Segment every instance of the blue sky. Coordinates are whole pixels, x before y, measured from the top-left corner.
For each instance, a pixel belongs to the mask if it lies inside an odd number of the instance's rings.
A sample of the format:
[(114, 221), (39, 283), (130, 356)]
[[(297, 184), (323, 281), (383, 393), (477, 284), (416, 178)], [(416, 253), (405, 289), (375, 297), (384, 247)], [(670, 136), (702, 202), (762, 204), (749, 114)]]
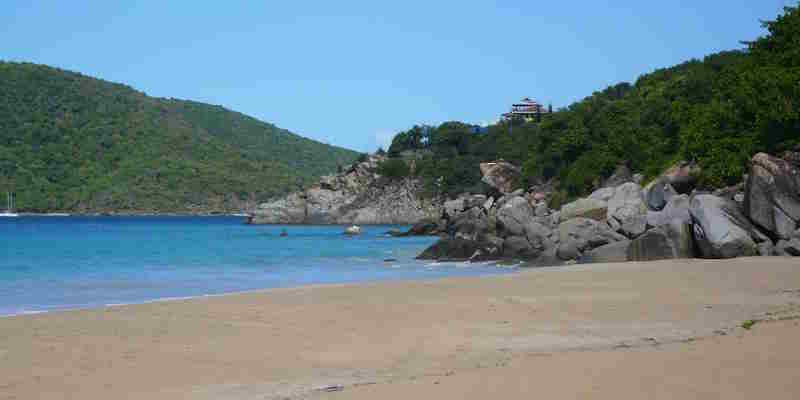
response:
[(794, 1), (764, 0), (695, 1), (513, 1), (485, 2), (412, 0), (388, 3), (371, 1), (224, 1), (29, 1), (4, 0), (0, 16), (0, 59), (51, 65), (130, 85), (153, 96), (182, 98), (222, 105), (318, 140), (363, 151), (385, 145), (395, 133), (416, 124), (459, 120), (475, 123), (492, 122), (510, 103), (526, 95), (559, 108), (619, 81), (634, 81), (640, 74), (721, 50), (741, 48), (739, 42), (765, 34), (758, 21), (773, 18)]

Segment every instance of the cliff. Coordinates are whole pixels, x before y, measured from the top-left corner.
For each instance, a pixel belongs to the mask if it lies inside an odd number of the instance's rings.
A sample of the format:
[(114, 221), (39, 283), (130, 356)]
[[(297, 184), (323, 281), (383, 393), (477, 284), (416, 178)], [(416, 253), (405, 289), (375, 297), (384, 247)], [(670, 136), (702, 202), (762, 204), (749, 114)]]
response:
[(253, 211), (249, 222), (253, 224), (412, 224), (427, 218), (438, 218), (440, 211), (440, 202), (435, 199), (423, 199), (420, 195), (422, 183), (414, 178), (390, 179), (377, 173), (378, 164), (386, 159), (383, 155), (372, 155), (367, 160), (346, 167), (338, 174), (323, 176), (320, 181), (307, 189), (260, 205)]

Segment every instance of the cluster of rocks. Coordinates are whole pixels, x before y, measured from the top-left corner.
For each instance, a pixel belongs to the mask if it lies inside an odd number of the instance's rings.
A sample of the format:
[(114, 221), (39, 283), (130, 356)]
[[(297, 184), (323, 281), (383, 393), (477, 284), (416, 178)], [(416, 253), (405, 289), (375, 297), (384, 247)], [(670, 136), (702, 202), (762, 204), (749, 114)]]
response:
[(422, 199), (419, 195), (422, 185), (418, 180), (411, 178), (391, 180), (377, 174), (378, 164), (386, 160), (384, 155), (372, 155), (367, 160), (343, 168), (343, 172), (322, 177), (319, 182), (307, 189), (270, 202), (261, 204), (253, 210), (248, 222), (254, 224), (411, 224), (424, 219), (434, 217), (439, 213), (440, 205), (435, 199), (430, 200)]
[(481, 167), (485, 181), (500, 192), (498, 199), (481, 195), (466, 195), (445, 203), (442, 218), (414, 227), (421, 234), (440, 233), (443, 239), (420, 254), (420, 259), (469, 260), (525, 259), (541, 265), (556, 265), (567, 262), (616, 262), (698, 257), (709, 258), (725, 258), (760, 255), (800, 255), (800, 153), (789, 153), (780, 158), (761, 153), (752, 158), (750, 173), (743, 184), (706, 194), (694, 188), (699, 167), (691, 163), (679, 163), (643, 188), (640, 184), (641, 177), (620, 170), (600, 188), (587, 197), (566, 204), (558, 211), (549, 209), (546, 202), (547, 194), (537, 191), (511, 190), (520, 170), (503, 162), (492, 163), (491, 168)]

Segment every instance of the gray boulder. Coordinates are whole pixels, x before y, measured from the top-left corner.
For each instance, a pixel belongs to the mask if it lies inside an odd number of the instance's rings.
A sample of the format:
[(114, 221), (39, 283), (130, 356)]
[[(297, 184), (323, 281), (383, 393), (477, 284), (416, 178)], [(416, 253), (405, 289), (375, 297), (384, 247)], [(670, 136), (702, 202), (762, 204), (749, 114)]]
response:
[(583, 262), (596, 263), (604, 263), (623, 262), (628, 261), (628, 250), (631, 244), (631, 241), (627, 240), (607, 244), (596, 248), (587, 253), (582, 260)]
[(642, 188), (637, 184), (630, 182), (617, 187), (614, 195), (608, 202), (608, 207), (607, 212), (609, 218), (615, 218), (621, 225), (620, 231), (630, 237), (633, 238), (641, 234), (645, 231), (647, 223), (647, 208), (641, 196)]
[(589, 198), (591, 199), (600, 200), (606, 202), (611, 199), (614, 195), (616, 191), (616, 187), (605, 187), (600, 189), (599, 189), (590, 194)]
[(751, 159), (751, 168), (745, 188), (744, 210), (746, 215), (757, 225), (764, 229), (774, 238), (787, 240), (791, 238), (798, 226), (800, 219), (800, 170), (790, 162), (764, 153), (758, 153)]
[(482, 207), (487, 200), (487, 195), (477, 194), (475, 195), (471, 195), (463, 198), (464, 204), (462, 208), (467, 209), (475, 207)]
[(561, 208), (560, 218), (561, 222), (577, 217), (590, 218), (599, 221), (606, 221), (608, 205), (606, 201), (589, 198), (582, 198), (565, 205)]
[(665, 259), (690, 258), (694, 256), (692, 234), (691, 226), (674, 220), (672, 223), (665, 224), (648, 231), (632, 241), (627, 253), (628, 259), (632, 261), (647, 261)]
[(547, 203), (542, 201), (543, 202), (540, 202), (535, 205), (534, 212), (537, 217), (544, 217), (548, 215), (549, 215), (549, 209)]
[(505, 239), (503, 243), (503, 258), (535, 258), (541, 253), (541, 249), (535, 249), (525, 237), (517, 236), (512, 236)]
[(495, 259), (499, 259), (501, 251), (495, 244), (488, 241), (481, 242), (456, 238), (443, 238), (422, 252), (417, 258), (423, 260), (458, 261), (467, 261), (471, 259), (477, 261), (478, 256), (482, 260)]
[(690, 202), (690, 213), (694, 222), (694, 238), (700, 251), (700, 255), (705, 258), (730, 258), (742, 256), (752, 256), (757, 254), (758, 250), (755, 241), (751, 238), (751, 233), (754, 229), (741, 213), (733, 201), (707, 194), (695, 195)]
[(517, 196), (512, 198), (504, 203), (497, 211), (497, 219), (499, 224), (503, 231), (507, 232), (509, 236), (525, 236), (525, 226), (533, 221), (534, 217), (534, 213), (528, 201), (522, 197)]
[(758, 248), (758, 254), (761, 256), (768, 256), (773, 255), (775, 247), (773, 243), (770, 241), (764, 241), (766, 242), (759, 243), (757, 244)]
[(624, 164), (619, 164), (616, 168), (613, 174), (608, 178), (607, 178), (603, 184), (604, 187), (616, 187), (625, 183), (633, 182), (633, 175), (631, 170)]
[(480, 163), (479, 167), (482, 175), (482, 181), (492, 187), (496, 189), (501, 193), (505, 194), (511, 192), (520, 180), (521, 172), (520, 168), (503, 160), (499, 160), (494, 162)]
[(444, 203), (443, 208), (446, 215), (451, 218), (462, 211), (465, 207), (465, 203), (463, 198), (458, 198), (458, 199), (446, 201)]
[(685, 195), (677, 195), (672, 197), (663, 209), (662, 211), (647, 211), (647, 225), (653, 227), (657, 227), (676, 221), (686, 224), (691, 224), (692, 220), (689, 210), (690, 201), (689, 196)]
[(773, 251), (773, 255), (780, 256), (800, 256), (800, 239), (794, 239), (788, 240), (780, 240), (774, 247)]
[(612, 231), (606, 223), (586, 218), (575, 218), (562, 222), (559, 226), (559, 240), (558, 257), (565, 260), (574, 259), (584, 252), (610, 243), (627, 240), (624, 236)]
[(489, 223), (488, 218), (479, 207), (473, 207), (466, 211), (458, 214), (452, 219), (448, 231), (455, 237), (470, 240), (477, 240), (489, 232)]

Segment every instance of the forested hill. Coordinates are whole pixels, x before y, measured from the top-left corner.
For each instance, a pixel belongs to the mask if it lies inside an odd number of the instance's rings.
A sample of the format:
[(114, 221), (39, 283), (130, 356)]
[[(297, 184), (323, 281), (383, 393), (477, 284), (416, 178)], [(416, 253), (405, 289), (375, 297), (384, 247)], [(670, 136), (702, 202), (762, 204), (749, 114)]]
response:
[[(642, 75), (633, 83), (621, 83), (593, 94), (543, 119), (541, 123), (502, 122), (479, 131), (466, 124), (452, 122), (436, 127), (415, 127), (396, 136), (389, 150), (390, 156), (398, 156), (412, 150), (422, 159), (415, 161), (413, 172), (424, 178), (431, 190), (441, 190), (452, 196), (463, 191), (481, 191), (478, 162), (502, 158), (522, 166), (528, 185), (543, 181), (557, 182), (560, 198), (573, 197), (590, 192), (621, 163), (651, 178), (678, 160), (695, 161), (702, 169), (699, 178), (702, 188), (714, 188), (741, 182), (750, 158), (759, 151), (776, 154), (800, 145), (800, 9), (792, 6), (774, 20), (763, 22), (769, 34), (744, 43), (743, 48), (715, 54)], [(397, 175), (411, 173), (410, 168), (383, 168)]]
[(129, 87), (46, 66), (26, 63), (0, 62), (0, 191), (16, 191), (18, 208), (24, 211), (64, 210), (77, 211), (232, 211), (299, 188), (357, 158), (359, 153), (307, 139), (272, 125), (222, 107), (184, 100), (152, 98)]

